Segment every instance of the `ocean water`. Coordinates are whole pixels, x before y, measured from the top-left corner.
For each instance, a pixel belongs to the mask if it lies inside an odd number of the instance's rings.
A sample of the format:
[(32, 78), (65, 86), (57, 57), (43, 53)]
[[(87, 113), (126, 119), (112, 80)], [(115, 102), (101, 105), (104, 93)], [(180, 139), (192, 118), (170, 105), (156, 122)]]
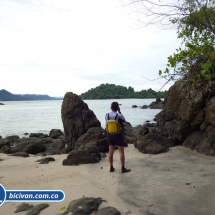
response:
[[(63, 126), (61, 118), (61, 110), (62, 100), (51, 100), (47, 101), (9, 101), (1, 102), (6, 105), (0, 105), (0, 136), (5, 137), (11, 135), (18, 135), (23, 138), (24, 133), (35, 133), (40, 132), (48, 134), (51, 129), (61, 129), (63, 132)], [(162, 110), (155, 109), (150, 109), (132, 108), (132, 105), (142, 106), (143, 105), (148, 105), (156, 99), (120, 99), (117, 101), (121, 104), (120, 108), (122, 113), (128, 122), (133, 126), (141, 125), (147, 120), (153, 121), (154, 116)], [(105, 114), (110, 112), (111, 103), (116, 100), (106, 99), (108, 100), (84, 100), (85, 103), (87, 103), (89, 108), (94, 112), (98, 119), (101, 123), (102, 127), (105, 127)]]

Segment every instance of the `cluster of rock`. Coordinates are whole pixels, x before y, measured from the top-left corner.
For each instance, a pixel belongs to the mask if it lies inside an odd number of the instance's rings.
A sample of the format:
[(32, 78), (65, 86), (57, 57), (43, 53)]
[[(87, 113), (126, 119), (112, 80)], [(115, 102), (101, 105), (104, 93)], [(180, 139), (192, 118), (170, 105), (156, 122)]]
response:
[[(84, 197), (79, 199), (71, 201), (66, 209), (66, 211), (58, 215), (71, 215), (69, 214), (76, 215), (88, 215), (92, 214), (101, 215), (121, 215), (121, 214), (116, 208), (112, 207), (105, 207), (99, 210), (99, 206), (106, 201), (101, 198), (88, 197)], [(22, 211), (27, 211), (26, 215), (36, 215), (40, 214), (41, 211), (48, 207), (49, 207), (49, 205), (44, 203), (40, 204), (34, 206), (27, 203), (22, 203), (21, 205), (17, 206), (17, 209), (13, 212), (15, 213), (24, 212)]]
[[(159, 98), (157, 98), (156, 101), (153, 102), (149, 105), (144, 105), (139, 108), (143, 109), (163, 109), (165, 104), (166, 98), (164, 101)], [(136, 108), (139, 106), (135, 105), (132, 105), (132, 108)]]
[(63, 132), (59, 129), (52, 129), (49, 133), (49, 135), (40, 133), (32, 133), (27, 137), (20, 138), (19, 136), (15, 135), (0, 139), (0, 152), (2, 153), (11, 154), (14, 156), (28, 157), (30, 153), (35, 155), (39, 153), (43, 153), (43, 155), (63, 154), (66, 143), (66, 141)]
[(42, 203), (34, 206), (27, 203), (22, 203), (21, 205), (17, 206), (17, 209), (13, 212), (15, 213), (24, 212), (22, 211), (27, 211), (26, 215), (36, 215), (40, 214), (41, 211), (50, 206), (48, 205), (50, 204)]
[(199, 86), (189, 81), (186, 76), (185, 78), (176, 82), (169, 90), (169, 94), (163, 110), (156, 116), (157, 120), (158, 126), (162, 133), (173, 138), (178, 144), (182, 144), (186, 147), (193, 149), (200, 153), (213, 156), (215, 155), (215, 97), (214, 93), (207, 90), (205, 81), (199, 82)]
[(92, 214), (101, 215), (121, 215), (121, 214), (116, 208), (112, 207), (105, 207), (100, 210), (98, 210), (98, 209), (100, 205), (103, 201), (102, 198), (84, 197), (79, 199), (78, 199), (71, 202), (69, 204), (66, 211), (59, 215), (70, 215), (68, 214), (77, 215), (88, 215)]

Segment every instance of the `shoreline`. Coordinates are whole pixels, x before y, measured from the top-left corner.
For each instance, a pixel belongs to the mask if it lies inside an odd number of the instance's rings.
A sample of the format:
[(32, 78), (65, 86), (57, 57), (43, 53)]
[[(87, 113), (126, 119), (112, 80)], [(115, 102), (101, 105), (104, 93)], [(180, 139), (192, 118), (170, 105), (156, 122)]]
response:
[[(57, 203), (49, 203), (49, 207), (40, 212), (41, 215), (56, 215), (65, 212), (59, 209), (66, 206), (73, 200), (83, 197), (100, 197), (107, 201), (100, 205), (99, 209), (109, 206), (114, 207), (124, 214), (130, 211), (136, 215), (143, 214), (164, 215), (162, 214), (181, 215), (186, 215), (190, 214), (201, 215), (203, 214), (210, 215), (215, 212), (215, 206), (213, 200), (215, 198), (214, 171), (215, 161), (214, 157), (203, 155), (180, 146), (173, 147), (166, 153), (155, 155), (149, 155), (141, 153), (130, 144), (126, 149), (125, 147), (126, 167), (131, 168), (131, 172), (124, 174), (120, 174), (120, 164), (118, 150), (114, 152), (114, 162), (115, 172), (109, 173), (109, 167), (108, 158), (102, 158), (100, 163), (75, 166), (63, 166), (62, 161), (68, 155), (53, 155), (56, 161), (45, 164), (38, 164), (36, 161), (41, 157), (32, 155), (28, 158), (15, 157), (4, 154), (0, 154), (0, 158), (4, 160), (0, 162), (1, 169), (0, 178), (0, 183), (4, 186), (6, 190), (39, 189), (47, 189), (62, 190), (66, 193), (64, 201)], [(15, 203), (5, 202), (0, 209), (3, 214), (12, 214), (20, 203)], [(23, 215), (27, 212), (20, 212), (19, 215)], [(31, 203), (35, 205), (39, 203)]]

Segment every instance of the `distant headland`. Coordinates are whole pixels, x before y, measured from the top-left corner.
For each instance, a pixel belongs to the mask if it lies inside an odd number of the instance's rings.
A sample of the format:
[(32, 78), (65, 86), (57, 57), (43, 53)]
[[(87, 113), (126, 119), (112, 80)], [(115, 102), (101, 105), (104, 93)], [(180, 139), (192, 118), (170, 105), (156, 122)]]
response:
[(83, 99), (121, 99), (136, 98), (140, 99), (147, 98), (166, 98), (168, 94), (168, 91), (155, 91), (150, 88), (146, 90), (143, 90), (136, 92), (133, 90), (135, 89), (129, 86), (127, 89), (127, 87), (113, 84), (109, 84), (105, 83), (107, 84), (101, 84), (101, 85), (91, 89), (86, 92), (81, 94), (80, 97)]
[(18, 94), (13, 94), (4, 89), (0, 90), (0, 101), (18, 101), (35, 100), (60, 100), (64, 98), (51, 97), (47, 95), (30, 94), (22, 94), (24, 95)]

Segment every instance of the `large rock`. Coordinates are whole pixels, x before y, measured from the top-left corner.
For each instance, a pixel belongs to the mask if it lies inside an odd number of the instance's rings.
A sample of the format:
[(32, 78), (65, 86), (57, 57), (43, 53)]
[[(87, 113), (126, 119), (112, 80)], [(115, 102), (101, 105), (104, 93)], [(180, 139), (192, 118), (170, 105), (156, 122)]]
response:
[(163, 109), (164, 107), (165, 101), (164, 101), (159, 98), (157, 98), (156, 101), (151, 103), (148, 107), (151, 109)]
[(89, 146), (91, 147), (85, 147), (81, 149), (77, 150), (74, 150), (69, 153), (66, 159), (64, 159), (62, 164), (65, 165), (71, 165), (69, 166), (83, 164), (96, 163), (100, 162), (101, 158), (101, 155), (98, 148), (94, 146)]
[(112, 207), (107, 207), (103, 208), (96, 213), (96, 215), (121, 215), (121, 214), (116, 208)]
[(13, 153), (18, 152), (25, 152), (31, 154), (36, 154), (42, 152), (44, 152), (46, 150), (46, 146), (42, 143), (40, 138), (32, 137), (30, 138), (25, 138), (21, 139), (21, 141), (13, 148), (12, 149)]
[(167, 134), (171, 137), (175, 139), (178, 143), (182, 144), (186, 147), (197, 150), (199, 152), (208, 155), (214, 155), (215, 145), (214, 139), (215, 127), (215, 113), (214, 109), (215, 105), (215, 96), (213, 92), (213, 83), (215, 83), (214, 77), (212, 77), (212, 85), (211, 92), (208, 91), (206, 85), (209, 83), (201, 79), (195, 83), (193, 83), (189, 80), (192, 76), (192, 74), (188, 74), (190, 75), (178, 81), (169, 89), (169, 94), (167, 99), (165, 103), (164, 109), (156, 116), (159, 128), (162, 132)]
[(53, 129), (49, 132), (49, 136), (54, 139), (59, 139), (57, 138), (61, 136), (64, 135), (62, 131), (59, 129)]
[(10, 146), (10, 140), (6, 139), (0, 139), (0, 149), (5, 146)]
[(136, 141), (134, 145), (139, 151), (145, 154), (157, 154), (161, 153), (166, 152), (169, 150), (169, 147), (174, 146), (173, 142), (169, 139), (161, 134), (157, 133), (149, 133), (145, 135), (143, 135), (139, 134), (136, 139)]
[(129, 122), (125, 122), (123, 123), (124, 131), (124, 139), (125, 143), (130, 144), (134, 144), (135, 141), (137, 136), (138, 136), (139, 133), (142, 128), (142, 126), (132, 127), (130, 123)]
[(71, 145), (74, 150), (75, 146), (75, 143), (81, 135), (82, 135), (87, 132), (88, 129), (92, 127), (101, 127), (101, 123), (100, 122), (96, 117), (94, 113), (94, 112), (89, 109), (87, 104), (83, 102), (83, 100), (77, 95), (71, 92), (69, 92), (65, 94), (61, 110), (61, 114), (64, 130), (65, 135), (67, 142)]
[(81, 149), (86, 146), (94, 146), (98, 147), (99, 151), (102, 152), (108, 152), (109, 148), (109, 146), (106, 135), (104, 129), (103, 129), (99, 127), (92, 127), (94, 128), (89, 128), (87, 132), (80, 137), (75, 144), (75, 149)]
[[(203, 91), (201, 91), (192, 84), (184, 80), (180, 80), (175, 83), (169, 90), (169, 94), (167, 99), (165, 105), (164, 109), (156, 116), (159, 128), (162, 132), (169, 133), (169, 135), (174, 137), (178, 139), (182, 143), (190, 133), (192, 130), (190, 123), (197, 117), (200, 112), (204, 107), (205, 103), (206, 93)], [(201, 121), (199, 123), (195, 123), (195, 127), (199, 128)]]
[(101, 198), (97, 198), (89, 197), (91, 198), (84, 197), (83, 198), (75, 200), (69, 203), (69, 204), (66, 211), (59, 215), (65, 215), (69, 214), (76, 215), (86, 215), (95, 214), (98, 209), (99, 206), (102, 202)]
[(55, 139), (49, 138), (51, 137), (41, 139), (41, 141), (40, 142), (44, 144), (46, 148), (46, 151), (45, 151), (47, 155), (51, 155), (60, 154), (61, 150), (65, 147), (66, 143), (64, 137), (62, 136), (63, 137), (59, 137), (59, 139)]
[(49, 136), (47, 134), (41, 133), (30, 133), (29, 137), (36, 137), (42, 139), (42, 138), (46, 138)]

